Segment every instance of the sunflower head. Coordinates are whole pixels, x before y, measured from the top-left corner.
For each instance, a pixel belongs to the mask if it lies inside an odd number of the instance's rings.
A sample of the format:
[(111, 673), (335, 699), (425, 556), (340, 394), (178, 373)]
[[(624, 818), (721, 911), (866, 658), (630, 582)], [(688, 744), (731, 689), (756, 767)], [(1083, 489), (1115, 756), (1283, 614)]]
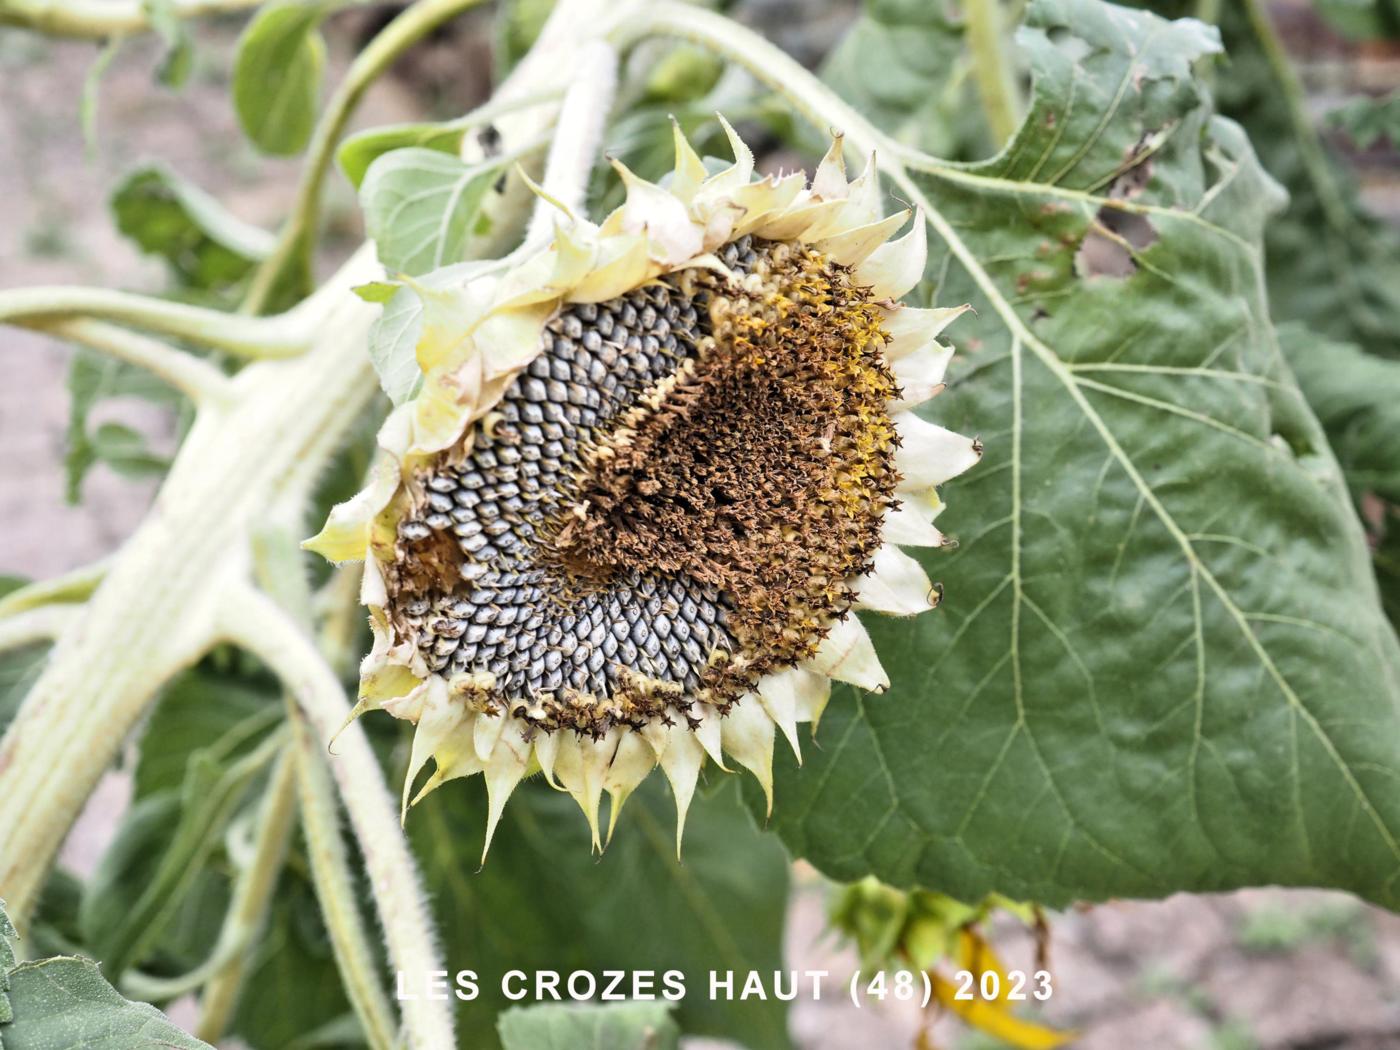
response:
[(938, 392), (950, 352), (936, 336), (962, 309), (914, 310), (896, 301), (921, 278), (926, 253), (922, 222), (894, 241), (909, 212), (884, 217), (875, 165), (848, 181), (839, 135), (809, 185), (802, 173), (754, 179), (751, 152), (726, 123), (736, 161), (712, 176), (677, 130), (675, 169), (664, 185), (649, 184), (618, 164), (628, 197), (600, 226), (568, 216), (551, 244), (512, 269), (449, 270), (417, 286), (426, 317), (416, 356), (424, 378), (415, 397), (392, 412), (379, 435), (382, 454), (368, 488), (334, 512), (310, 547), (337, 561), (362, 558), (375, 647), (363, 663), (360, 710), (381, 709), (418, 725), (403, 799), (431, 757), (435, 767), (414, 800), (454, 777), (483, 773), (489, 790), (491, 829), (516, 783), (536, 770), (580, 801), (597, 842), (600, 798), (611, 796), (610, 821), (652, 767), (660, 764), (676, 795), (679, 832), (702, 765), (731, 758), (754, 773), (771, 799), (771, 760), (777, 730), (798, 750), (797, 722), (817, 722), (835, 679), (879, 692), (889, 683), (854, 609), (909, 616), (933, 608), (938, 595), (904, 546), (938, 546), (936, 486), (975, 463), (979, 445), (923, 420), (911, 410)]

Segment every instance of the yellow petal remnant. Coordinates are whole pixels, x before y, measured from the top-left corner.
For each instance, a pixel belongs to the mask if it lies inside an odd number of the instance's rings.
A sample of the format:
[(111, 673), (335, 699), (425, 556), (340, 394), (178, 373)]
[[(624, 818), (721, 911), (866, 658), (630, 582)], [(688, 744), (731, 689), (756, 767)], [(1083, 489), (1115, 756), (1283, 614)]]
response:
[[(912, 412), (939, 392), (951, 352), (936, 335), (965, 308), (908, 310), (895, 301), (921, 280), (926, 255), (922, 223), (892, 242), (910, 215), (886, 215), (874, 158), (850, 181), (839, 135), (808, 186), (800, 173), (755, 178), (751, 151), (723, 119), (735, 162), (712, 176), (677, 128), (675, 172), (657, 185), (615, 162), (627, 199), (599, 224), (562, 212), (552, 242), (513, 264), (461, 263), (410, 282), (423, 307), (416, 392), (389, 416), (379, 434), (381, 456), (365, 490), (337, 508), (309, 547), (336, 561), (365, 558), (363, 592), (375, 641), (361, 668), (361, 710), (381, 710), (417, 725), (403, 807), (454, 778), (482, 774), (489, 793), (487, 845), (517, 784), (535, 771), (577, 800), (600, 849), (629, 795), (658, 764), (676, 795), (678, 850), (686, 812), (705, 763), (750, 770), (773, 806), (773, 751), (779, 731), (800, 758), (797, 724), (816, 725), (836, 681), (879, 692), (890, 683), (856, 610), (908, 617), (932, 609), (938, 596), (923, 567), (900, 546), (938, 548), (936, 486), (975, 463), (980, 446)], [(606, 837), (599, 818), (604, 795), (610, 800)]]

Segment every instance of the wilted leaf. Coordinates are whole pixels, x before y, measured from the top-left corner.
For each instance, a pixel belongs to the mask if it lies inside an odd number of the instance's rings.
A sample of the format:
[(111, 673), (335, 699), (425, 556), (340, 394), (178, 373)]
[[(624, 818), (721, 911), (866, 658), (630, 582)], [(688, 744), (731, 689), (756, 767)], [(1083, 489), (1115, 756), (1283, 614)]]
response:
[(164, 257), (183, 286), (203, 290), (225, 288), (243, 279), (255, 263), (270, 254), (275, 240), (270, 234), (231, 215), (222, 205), (193, 185), (159, 166), (144, 166), (129, 173), (113, 194), (111, 204), (119, 230), (136, 242), (143, 251)]
[(503, 1050), (576, 1050), (583, 1047), (606, 1048), (610, 1050), (677, 1050), (680, 1033), (670, 1015), (672, 1009), (664, 1004), (637, 1002), (603, 1005), (577, 1005), (549, 1004), (510, 1009), (501, 1015), (497, 1025)]
[(479, 232), (478, 224), (484, 221), (483, 206), (501, 174), (502, 166), (498, 161), (469, 166), (454, 155), (423, 148), (405, 148), (385, 154), (371, 163), (359, 190), (368, 235), (377, 245), (379, 260), (390, 270), (417, 276), (463, 259), (468, 239)]
[(300, 152), (310, 140), (318, 109), (326, 45), (318, 29), (329, 9), (325, 4), (300, 0), (275, 0), (260, 9), (240, 38), (233, 76), (233, 99), (243, 130), (259, 149), (269, 154), (288, 155)]
[[(1338, 886), (1393, 906), (1400, 902), (1400, 803), (1391, 772), (1400, 762), (1400, 654), (1376, 598), (1361, 530), (1350, 510), (1337, 465), (1276, 347), (1259, 269), (1262, 229), (1280, 201), (1237, 126), (1212, 117), (1192, 64), (1217, 50), (1213, 30), (1085, 0), (1035, 0), (1020, 37), (1036, 72), (1035, 100), (1024, 125), (1001, 156), (970, 167), (927, 163), (897, 190), (935, 217), (930, 269), (941, 304), (971, 301), (978, 311), (949, 332), (962, 352), (947, 393), (929, 406), (940, 423), (984, 437), (986, 458), (946, 492), (949, 510), (939, 522), (962, 540), (958, 551), (926, 559), (948, 596), (937, 614), (870, 625), (895, 685), (887, 696), (835, 696), (804, 770), (779, 769), (774, 824), (793, 849), (842, 880), (871, 873), (897, 886), (920, 884), (972, 900), (991, 890), (1051, 903), (1274, 883)], [(1127, 218), (1139, 225), (1138, 247), (1119, 236), (1120, 277), (1082, 267), (1081, 245)]]
[(479, 971), (481, 998), (459, 1006), (460, 1030), (486, 1033), (496, 1012), (511, 1004), (501, 999), (500, 978), (509, 969), (600, 972), (604, 969), (657, 970), (653, 992), (660, 996), (662, 974), (670, 968), (684, 972), (687, 992), (676, 1017), (686, 1032), (735, 1038), (751, 1050), (787, 1048), (784, 1002), (710, 1000), (707, 974), (711, 969), (770, 972), (782, 967), (782, 933), (787, 896), (787, 863), (779, 844), (755, 829), (731, 790), (693, 803), (687, 825), (683, 858), (676, 860), (673, 803), (658, 777), (653, 777), (627, 802), (611, 844), (600, 859), (591, 855), (588, 828), (572, 798), (537, 781), (522, 784), (508, 805), (485, 865), (478, 871), (486, 809), (480, 778), (458, 782), (429, 796), (409, 814), (408, 825), (446, 943), (444, 955)]

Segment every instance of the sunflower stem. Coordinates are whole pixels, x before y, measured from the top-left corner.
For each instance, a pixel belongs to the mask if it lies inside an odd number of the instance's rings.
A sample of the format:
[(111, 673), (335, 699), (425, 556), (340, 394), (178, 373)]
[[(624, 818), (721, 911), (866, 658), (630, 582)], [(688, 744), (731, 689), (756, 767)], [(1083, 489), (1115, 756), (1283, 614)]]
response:
[[(340, 799), (344, 804), (362, 854), (382, 924), (391, 965), (398, 971), (417, 974), (444, 969), (416, 866), (399, 822), (396, 805), (362, 727), (349, 719), (352, 709), (336, 676), (299, 623), (268, 596), (245, 584), (234, 588), (226, 595), (221, 620), (223, 637), (258, 657), (280, 678), (298, 705), (309, 742), (336, 740), (328, 760)], [(426, 1050), (454, 1046), (451, 1004), (440, 1000), (405, 999), (403, 1020), (410, 1047)], [(328, 920), (345, 932), (355, 905), (352, 888), (340, 884), (324, 903)], [(305, 764), (298, 765), (304, 807), (325, 805), (324, 793)], [(343, 974), (355, 984), (357, 1010), (374, 999), (369, 989), (362, 987), (366, 959), (355, 959)], [(322, 860), (333, 872), (343, 870), (333, 855), (323, 853)], [(329, 849), (333, 836), (327, 835), (322, 847)]]
[(303, 831), (316, 892), (341, 977), (350, 1000), (370, 1045), (377, 1050), (393, 1046), (395, 1027), (392, 1012), (379, 980), (378, 966), (358, 908), (352, 872), (342, 836), (333, 783), (316, 736), (307, 723), (305, 715), (293, 704), (289, 714), (296, 742), (296, 778)]
[(79, 610), (70, 605), (44, 605), (0, 619), (0, 652), (38, 643), (55, 641), (79, 615)]
[(348, 291), (378, 273), (372, 252), (359, 252), (297, 319), (318, 332), (311, 350), (296, 359), (252, 364), (233, 377), (231, 400), (198, 413), (156, 500), (159, 512), (147, 517), (113, 559), (109, 571), (85, 604), (71, 611), (72, 618), (0, 742), (0, 890), (20, 926), (34, 902), (51, 859), (92, 788), (160, 687), (173, 675), (199, 658), (212, 644), (221, 591), (246, 572), (250, 527), (289, 490), (304, 491), (305, 479), (320, 473), (375, 388), (373, 371), (362, 348), (376, 309)]
[(211, 967), (200, 1000), (200, 1014), (195, 1035), (211, 1043), (217, 1042), (223, 1035), (235, 1009), (249, 959), (249, 951), (264, 925), (285, 860), (295, 822), (295, 744), (293, 740), (279, 757), (258, 812), (252, 856), (240, 871), (218, 943), (230, 953), (221, 957), (217, 947), (211, 958)]
[(11, 592), (0, 599), (0, 620), (18, 613), (48, 605), (69, 605), (86, 600), (93, 592), (107, 573), (110, 561), (104, 558), (59, 576), (31, 583)]
[(146, 370), (188, 397), (197, 407), (226, 398), (230, 388), (229, 380), (220, 370), (206, 361), (147, 336), (131, 332), (107, 322), (85, 319), (72, 319), (37, 325), (35, 329), (59, 338), (75, 342)]
[(85, 318), (114, 321), (188, 341), (250, 359), (287, 357), (302, 353), (310, 342), (310, 331), (292, 322), (292, 314), (271, 318), (250, 318), (231, 316), (225, 312), (132, 293), (95, 288), (64, 286), (42, 286), (0, 291), (0, 322), (35, 327)]
[[(344, 846), (334, 788), (319, 746), (291, 692), (284, 695), (292, 731), (295, 760), (295, 789), (299, 797), (303, 828), (317, 897), (346, 992), (373, 1050), (388, 1050), (393, 1045), (395, 1029), (394, 1015), (385, 997), (370, 940), (361, 917), (349, 858)], [(304, 570), (304, 556), (292, 532), (273, 524), (254, 535), (255, 579), (268, 595), (304, 630), (310, 630), (313, 618), (313, 599)], [(325, 637), (316, 639), (325, 660)]]
[[(594, 41), (581, 50), (576, 78), (567, 91), (561, 106), (555, 134), (548, 155), (542, 190), (571, 214), (582, 215), (589, 176), (598, 156), (598, 149), (616, 92), (618, 61), (616, 51), (604, 41)], [(559, 216), (549, 201), (542, 199), (536, 207), (526, 234), (526, 243), (547, 242), (551, 236), (553, 224)]]
[(973, 69), (984, 111), (994, 139), (999, 145), (1009, 140), (1020, 124), (1021, 103), (1008, 52), (1000, 0), (962, 0), (962, 9), (973, 62)]

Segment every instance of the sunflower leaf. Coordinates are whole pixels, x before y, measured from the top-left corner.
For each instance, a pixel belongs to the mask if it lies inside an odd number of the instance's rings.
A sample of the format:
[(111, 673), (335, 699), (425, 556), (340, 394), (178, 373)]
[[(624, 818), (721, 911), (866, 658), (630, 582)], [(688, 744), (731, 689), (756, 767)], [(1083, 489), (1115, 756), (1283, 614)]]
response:
[(164, 257), (182, 286), (198, 289), (223, 289), (242, 280), (255, 263), (269, 256), (276, 241), (272, 235), (233, 216), (220, 203), (189, 182), (158, 165), (144, 165), (128, 173), (111, 197), (111, 206), (119, 230), (134, 241), (143, 251)]
[(63, 956), (16, 964), (14, 948), (15, 931), (0, 901), (0, 1050), (78, 1050), (98, 1046), (112, 1050), (134, 1050), (155, 1046), (181, 1050), (211, 1050), (207, 1044), (186, 1034), (154, 1007), (125, 1000), (102, 976), (96, 963), (88, 959)]
[(778, 771), (774, 825), (793, 849), (843, 881), (873, 874), (897, 886), (924, 885), (969, 900), (991, 891), (1052, 903), (1275, 883), (1334, 886), (1400, 907), (1400, 801), (1390, 771), (1400, 764), (1400, 647), (1381, 610), (1365, 544), (1333, 454), (1277, 348), (1260, 270), (1262, 232), (1283, 199), (1236, 124), (1214, 117), (1196, 67), (1219, 50), (1214, 29), (1087, 0), (1033, 0), (1019, 38), (1034, 68), (1035, 95), (1024, 124), (1000, 156), (969, 166), (922, 160), (898, 189), (932, 222), (929, 286), (942, 305), (971, 301), (977, 314), (948, 332), (959, 349), (947, 393), (929, 406), (940, 423), (984, 438), (984, 461), (944, 493), (950, 509), (939, 521), (962, 545), (924, 560), (947, 594), (938, 614), (870, 625), (894, 684), (888, 696), (836, 695), (799, 777), (787, 761)]
[(359, 187), (368, 235), (375, 242), (381, 262), (390, 270), (418, 276), (463, 259), (468, 239), (482, 231), (477, 227), (485, 220), (483, 208), (500, 176), (503, 163), (494, 161), (470, 166), (451, 154), (417, 146), (388, 151), (371, 162)]
[(300, 152), (309, 142), (317, 116), (325, 56), (325, 44), (319, 26), (331, 9), (330, 4), (289, 0), (276, 0), (259, 10), (240, 38), (233, 75), (233, 98), (241, 125), (256, 147), (267, 154), (288, 155)]

